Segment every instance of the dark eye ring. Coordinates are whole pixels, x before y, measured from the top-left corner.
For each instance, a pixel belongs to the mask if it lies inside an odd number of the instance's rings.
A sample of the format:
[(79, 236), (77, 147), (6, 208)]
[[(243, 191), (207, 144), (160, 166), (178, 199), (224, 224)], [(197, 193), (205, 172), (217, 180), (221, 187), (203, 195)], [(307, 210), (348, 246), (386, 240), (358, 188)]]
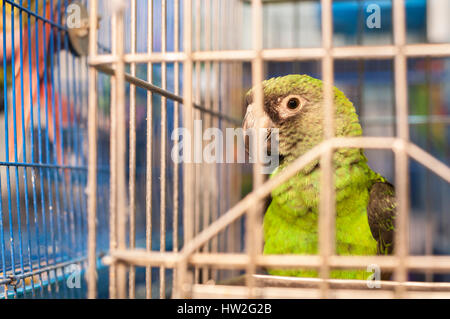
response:
[(291, 98), (287, 103), (288, 108), (291, 109), (296, 109), (300, 104), (300, 102), (298, 98)]

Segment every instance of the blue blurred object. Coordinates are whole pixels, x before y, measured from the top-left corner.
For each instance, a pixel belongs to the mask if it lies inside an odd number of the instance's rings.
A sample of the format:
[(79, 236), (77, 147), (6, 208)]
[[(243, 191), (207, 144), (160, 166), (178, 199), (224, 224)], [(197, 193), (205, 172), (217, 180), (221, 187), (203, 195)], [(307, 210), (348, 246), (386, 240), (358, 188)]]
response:
[[(66, 284), (66, 280), (73, 275), (82, 277), (82, 270), (86, 260), (87, 234), (86, 211), (86, 196), (87, 168), (85, 148), (86, 140), (87, 83), (86, 79), (87, 67), (85, 60), (77, 56), (70, 50), (67, 29), (61, 20), (70, 0), (28, 1), (3, 0), (1, 15), (3, 23), (1, 31), (3, 35), (11, 34), (12, 48), (9, 58), (6, 36), (2, 36), (3, 90), (4, 109), (1, 115), (4, 124), (0, 146), (0, 298), (84, 298), (86, 284), (74, 290)], [(23, 96), (25, 83), (38, 88), (25, 93), (31, 95), (29, 104), (25, 104)], [(29, 126), (25, 125), (24, 105), (30, 108)], [(7, 73), (7, 68), (20, 71), (20, 80), (15, 80), (15, 75)], [(18, 114), (22, 115), (22, 131), (16, 127)], [(36, 71), (30, 72), (26, 65), (33, 67), (33, 63), (37, 64)], [(13, 142), (13, 157), (8, 152), (11, 141)], [(19, 88), (23, 95), (20, 100), (15, 97)], [(19, 137), (23, 137), (22, 146), (17, 142)], [(6, 21), (10, 21), (11, 28), (7, 28)], [(14, 136), (9, 142), (8, 133)], [(81, 270), (74, 272), (73, 267)], [(35, 39), (36, 45), (30, 45)]]
[[(392, 28), (392, 1), (386, 0), (365, 0), (363, 1), (352, 0), (348, 1), (333, 1), (333, 25), (335, 33), (340, 33), (348, 35), (355, 35), (361, 28), (361, 22), (364, 26), (367, 19), (373, 12), (367, 12), (367, 7), (372, 4), (376, 4), (380, 7), (381, 25), (381, 29), (374, 28), (372, 29), (365, 27), (363, 29), (365, 33), (380, 33), (391, 32)], [(411, 32), (419, 32), (425, 30), (426, 26), (426, 0), (405, 0), (406, 8), (407, 31)], [(319, 21), (321, 13), (321, 6), (318, 7)]]

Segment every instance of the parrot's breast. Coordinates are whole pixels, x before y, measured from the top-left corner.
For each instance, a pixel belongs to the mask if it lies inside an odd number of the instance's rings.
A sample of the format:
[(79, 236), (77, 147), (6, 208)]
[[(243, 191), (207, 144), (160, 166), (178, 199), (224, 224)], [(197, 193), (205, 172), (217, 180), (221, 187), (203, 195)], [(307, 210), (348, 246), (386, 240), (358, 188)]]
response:
[[(296, 254), (311, 255), (318, 254), (318, 208), (320, 192), (320, 168), (306, 174), (300, 173), (273, 191), (271, 203), (264, 217), (264, 235), (265, 243), (264, 254)], [(335, 171), (336, 201), (336, 233), (335, 247), (337, 255), (375, 255), (377, 251), (377, 243), (371, 233), (367, 216), (367, 206), (369, 198), (369, 189), (371, 185), (371, 175), (365, 161), (337, 167)], [(331, 271), (331, 278), (359, 279), (367, 279), (370, 274), (364, 269), (352, 271), (347, 270)], [(269, 270), (270, 274), (277, 275), (308, 277), (317, 277), (317, 271), (311, 270), (294, 270)]]

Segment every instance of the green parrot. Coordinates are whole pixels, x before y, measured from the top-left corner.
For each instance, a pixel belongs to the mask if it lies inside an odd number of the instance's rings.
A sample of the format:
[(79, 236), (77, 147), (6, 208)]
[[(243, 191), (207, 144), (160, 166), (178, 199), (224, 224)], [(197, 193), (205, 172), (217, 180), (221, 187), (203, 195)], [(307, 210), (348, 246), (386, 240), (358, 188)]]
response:
[[(390, 254), (393, 250), (394, 224), (396, 208), (394, 187), (383, 177), (370, 169), (362, 149), (343, 148), (335, 151), (333, 161), (336, 201), (336, 230), (335, 246), (337, 255), (365, 255)], [(275, 176), (296, 159), (323, 141), (323, 114), (322, 81), (306, 75), (288, 75), (283, 77), (273, 78), (263, 82), (264, 102), (263, 112), (255, 115), (252, 89), (246, 94), (247, 110), (243, 125), (244, 131), (252, 128), (265, 127), (269, 132), (275, 128), (279, 130), (279, 165), (271, 175)], [(272, 199), (265, 213), (264, 220), (264, 254), (298, 254), (311, 255), (318, 254), (318, 220), (320, 193), (320, 170), (319, 160), (315, 160), (286, 182), (273, 190), (271, 195)], [(340, 90), (334, 87), (335, 119), (335, 136), (340, 137), (357, 137), (363, 134), (354, 106)], [(364, 269), (334, 270), (330, 271), (330, 278), (349, 279), (367, 279), (371, 273)], [(318, 277), (318, 271), (303, 269), (268, 269), (270, 275), (306, 277)], [(388, 274), (383, 273), (381, 278), (385, 279)]]

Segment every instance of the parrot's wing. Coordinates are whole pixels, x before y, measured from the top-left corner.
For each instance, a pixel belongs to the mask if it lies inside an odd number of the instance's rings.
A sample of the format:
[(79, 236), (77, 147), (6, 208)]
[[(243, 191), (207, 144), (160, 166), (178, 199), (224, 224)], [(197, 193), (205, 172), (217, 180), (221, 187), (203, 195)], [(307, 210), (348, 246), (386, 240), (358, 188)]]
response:
[(396, 202), (394, 186), (387, 182), (376, 182), (370, 189), (368, 208), (367, 210), (369, 225), (373, 236), (376, 240), (378, 244), (377, 253), (383, 255), (392, 253), (394, 246), (394, 232), (396, 212)]
[(269, 195), (267, 195), (264, 199), (264, 207), (263, 211), (264, 213), (267, 212), (268, 209), (272, 201), (272, 197), (270, 193)]

